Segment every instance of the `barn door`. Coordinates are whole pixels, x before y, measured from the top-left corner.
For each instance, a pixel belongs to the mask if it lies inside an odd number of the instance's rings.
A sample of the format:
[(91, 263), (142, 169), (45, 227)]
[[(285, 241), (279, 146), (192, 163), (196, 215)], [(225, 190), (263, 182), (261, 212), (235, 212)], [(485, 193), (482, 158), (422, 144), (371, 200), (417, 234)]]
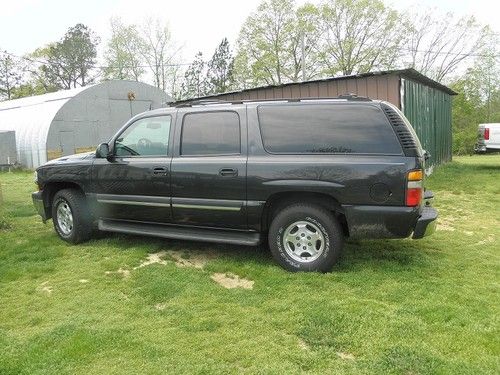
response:
[(71, 155), (75, 153), (75, 144), (74, 135), (73, 131), (60, 131), (59, 134), (60, 145), (61, 149), (62, 155), (63, 156)]

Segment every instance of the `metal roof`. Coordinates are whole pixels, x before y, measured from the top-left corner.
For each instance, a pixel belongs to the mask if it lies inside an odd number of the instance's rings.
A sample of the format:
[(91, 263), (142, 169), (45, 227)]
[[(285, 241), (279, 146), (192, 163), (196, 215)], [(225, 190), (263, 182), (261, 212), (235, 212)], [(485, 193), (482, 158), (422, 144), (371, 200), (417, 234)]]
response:
[(17, 152), (25, 154), (29, 153), (34, 156), (32, 162), (35, 166), (46, 161), (46, 153), (45, 146), (49, 130), (52, 122), (58, 111), (72, 98), (83, 91), (96, 85), (89, 85), (89, 86), (29, 97), (1, 102), (0, 103), (0, 130), (14, 130), (16, 133)]
[(319, 82), (324, 82), (340, 80), (346, 80), (356, 78), (360, 78), (376, 76), (391, 75), (400, 75), (401, 77), (411, 79), (442, 91), (450, 95), (455, 95), (459, 94), (446, 86), (424, 75), (412, 68), (406, 68), (408, 69), (403, 69), (379, 71), (340, 76), (330, 77), (320, 79), (296, 82), (292, 82), (276, 85), (260, 86), (242, 90), (231, 91), (218, 94), (214, 94), (195, 98), (177, 101), (177, 103), (181, 103), (208, 98), (216, 98), (224, 95), (250, 92), (256, 90), (268, 89), (285, 87), (295, 85)]
[[(113, 99), (113, 94), (110, 85), (125, 82), (121, 80), (110, 80), (87, 86), (40, 95), (0, 102), (0, 131), (15, 131), (17, 151), (19, 156), (19, 162), (28, 167), (35, 167), (47, 162), (47, 142), (51, 127), (58, 115), (64, 111), (63, 107), (74, 98), (84, 95), (96, 95), (102, 91), (109, 99)], [(134, 81), (126, 81), (126, 84), (131, 84), (138, 87), (142, 86), (159, 90), (147, 84)], [(83, 107), (82, 111), (87, 110)]]

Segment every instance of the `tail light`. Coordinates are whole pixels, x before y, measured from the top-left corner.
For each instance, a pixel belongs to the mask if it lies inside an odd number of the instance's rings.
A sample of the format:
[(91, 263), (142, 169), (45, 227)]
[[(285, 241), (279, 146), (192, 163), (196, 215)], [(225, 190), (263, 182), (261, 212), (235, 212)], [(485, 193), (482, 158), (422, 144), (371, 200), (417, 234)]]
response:
[(423, 193), (423, 171), (419, 169), (420, 170), (415, 170), (408, 172), (407, 180), (406, 199), (406, 205), (411, 207), (419, 205), (422, 199)]
[(490, 129), (489, 128), (485, 128), (484, 131), (484, 140), (489, 140), (490, 133)]

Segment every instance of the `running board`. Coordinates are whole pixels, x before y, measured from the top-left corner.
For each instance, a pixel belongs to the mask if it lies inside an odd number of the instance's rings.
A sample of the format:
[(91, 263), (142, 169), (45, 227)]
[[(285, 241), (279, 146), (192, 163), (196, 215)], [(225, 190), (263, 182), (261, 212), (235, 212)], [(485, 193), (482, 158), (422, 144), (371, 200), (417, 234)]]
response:
[(220, 229), (211, 229), (191, 227), (183, 227), (170, 225), (154, 224), (149, 224), (100, 219), (98, 222), (98, 229), (102, 231), (116, 232), (119, 233), (160, 237), (164, 238), (210, 242), (244, 245), (253, 246), (258, 245), (261, 241), (261, 237), (259, 233), (253, 232), (248, 232)]

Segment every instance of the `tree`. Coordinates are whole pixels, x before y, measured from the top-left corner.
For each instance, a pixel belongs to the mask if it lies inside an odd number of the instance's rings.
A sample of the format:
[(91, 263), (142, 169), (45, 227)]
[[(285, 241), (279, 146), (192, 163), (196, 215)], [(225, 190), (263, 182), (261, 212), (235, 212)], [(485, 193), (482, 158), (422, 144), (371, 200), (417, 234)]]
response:
[(290, 80), (294, 82), (302, 80), (309, 80), (314, 78), (321, 74), (321, 66), (319, 63), (319, 55), (318, 51), (321, 38), (321, 31), (318, 27), (320, 14), (319, 9), (314, 5), (308, 3), (297, 9), (296, 14), (295, 27), (295, 31), (292, 35), (291, 52), (292, 66)]
[(136, 25), (126, 25), (118, 18), (112, 18), (110, 22), (112, 35), (107, 45), (104, 55), (106, 66), (103, 70), (106, 78), (111, 79), (125, 79), (138, 81), (144, 73), (143, 62), (143, 52), (142, 48), (145, 43), (139, 34)]
[[(250, 82), (240, 82), (242, 86), (263, 84), (272, 85), (279, 84), (289, 81), (296, 80), (298, 75), (295, 70), (297, 66), (294, 62), (294, 53), (297, 53), (297, 42), (300, 37), (300, 32), (295, 11), (295, 4), (293, 0), (265, 0), (258, 6), (257, 11), (249, 16), (241, 28), (238, 40), (238, 51), (235, 66), (238, 70), (251, 73)], [(244, 78), (244, 75), (238, 72), (235, 77)]]
[(323, 35), (320, 50), (321, 59), (327, 75), (336, 75), (340, 73), (344, 75), (361, 72), (366, 72), (376, 69), (392, 68), (396, 65), (404, 39), (405, 26), (401, 16), (394, 10), (385, 5), (381, 0), (328, 0), (321, 7), (320, 27)]
[(181, 95), (182, 99), (189, 99), (203, 96), (207, 94), (207, 85), (205, 67), (205, 61), (204, 63), (202, 52), (198, 52), (195, 56), (194, 60), (189, 66), (184, 75), (184, 80), (181, 87)]
[(15, 88), (20, 84), (22, 77), (22, 73), (19, 66), (19, 60), (15, 58), (10, 54), (9, 55), (6, 51), (2, 53), (0, 50), (0, 98), (4, 98), (8, 100), (12, 99)]
[(40, 68), (39, 74), (46, 83), (59, 89), (69, 89), (73, 87), (84, 86), (94, 81), (91, 73), (96, 64), (97, 50), (99, 39), (88, 27), (82, 24), (78, 24), (69, 29), (60, 41), (49, 45), (45, 48), (39, 49), (35, 51), (38, 58), (42, 58), (47, 61)]
[(159, 19), (148, 19), (141, 28), (144, 30), (141, 36), (143, 43), (141, 47), (141, 53), (146, 62), (153, 77), (154, 85), (164, 91), (168, 91), (169, 85), (171, 84), (172, 72), (171, 68), (176, 62), (180, 48), (175, 47), (171, 35), (168, 25), (164, 25)]
[(472, 153), (474, 145), (477, 139), (477, 127), (479, 123), (500, 122), (500, 66), (498, 58), (498, 36), (492, 35), (485, 42), (485, 46), (477, 55), (472, 66), (466, 70), (465, 74), (454, 81), (450, 86), (460, 94), (453, 99), (452, 121), (453, 127), (453, 153), (460, 154)]
[(420, 72), (440, 82), (445, 80), (461, 66), (468, 61), (472, 59), (473, 55), (483, 48), (486, 40), (491, 33), (487, 27), (482, 27), (472, 16), (459, 18), (458, 21), (452, 13), (443, 14), (437, 13), (435, 9), (428, 9), (408, 15), (411, 20), (407, 33), (408, 37), (404, 51), (403, 62), (405, 66), (413, 67)]
[(233, 60), (228, 40), (224, 38), (219, 45), (207, 65), (207, 92), (211, 94), (215, 94), (227, 92), (232, 82)]

